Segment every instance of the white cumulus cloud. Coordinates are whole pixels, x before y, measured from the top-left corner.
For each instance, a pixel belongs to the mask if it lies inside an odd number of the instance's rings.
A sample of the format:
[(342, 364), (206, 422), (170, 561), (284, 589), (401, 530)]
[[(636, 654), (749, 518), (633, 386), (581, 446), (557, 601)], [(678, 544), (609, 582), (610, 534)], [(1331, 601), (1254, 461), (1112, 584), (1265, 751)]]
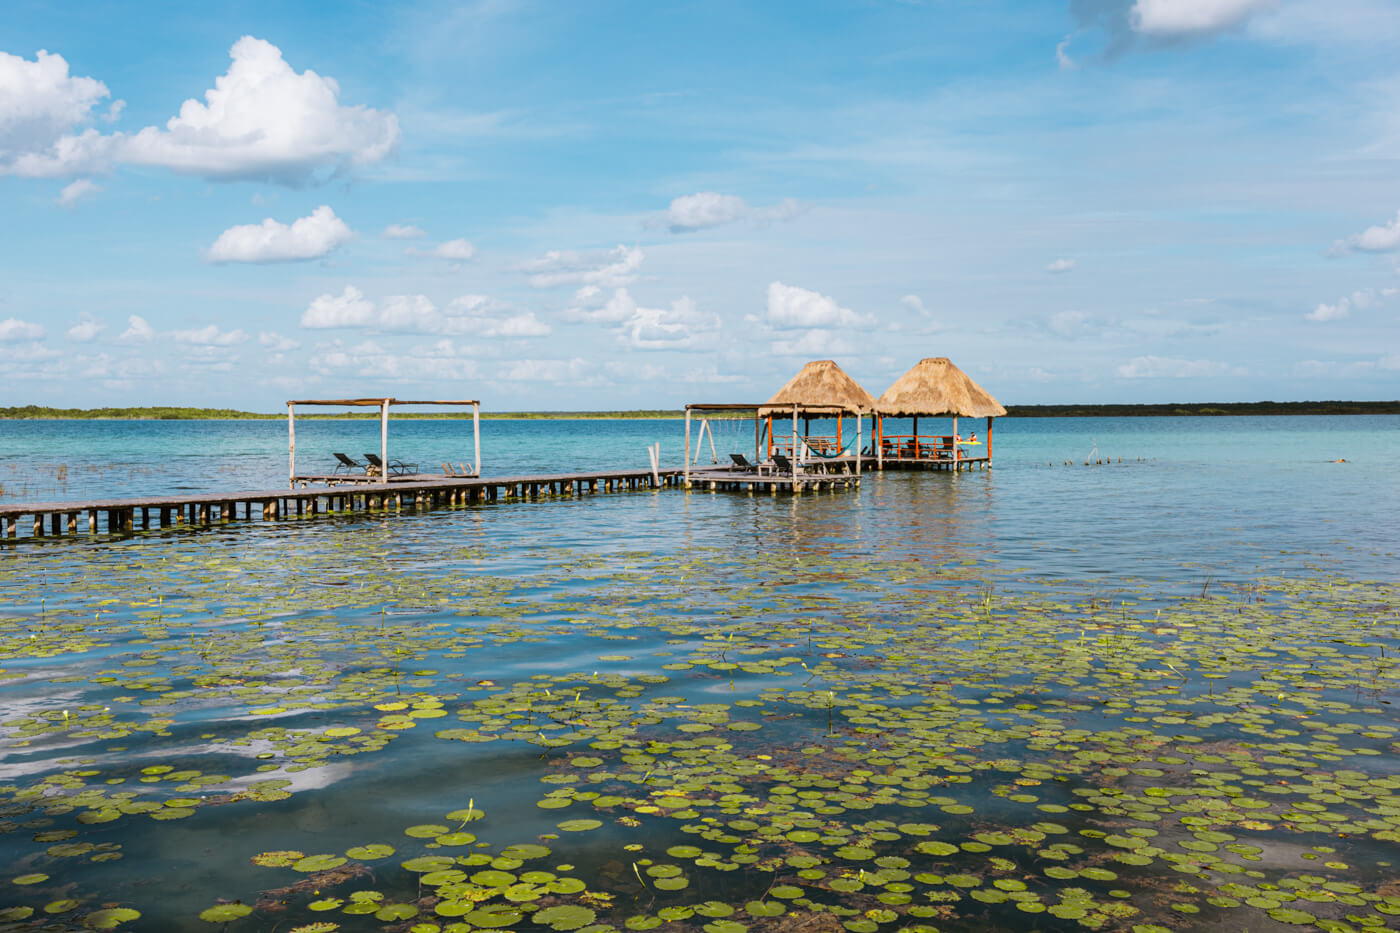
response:
[(315, 298), (301, 316), (300, 323), (302, 327), (311, 329), (367, 326), (375, 319), (375, 307), (357, 287), (347, 285), (339, 296), (324, 294)]
[(81, 313), (77, 322), (66, 331), (66, 335), (69, 340), (75, 342), (89, 342), (105, 329), (105, 325), (88, 313)]
[(42, 339), (45, 334), (45, 329), (42, 325), (10, 317), (0, 322), (0, 342), (13, 342)]
[(1044, 269), (1051, 274), (1060, 274), (1068, 272), (1074, 269), (1076, 265), (1076, 260), (1064, 258), (1059, 258), (1049, 263)]
[(389, 239), (417, 239), (426, 237), (427, 233), (420, 228), (412, 225), (390, 224), (381, 232), (383, 237)]
[(1280, 0), (1135, 0), (1130, 13), (1130, 21), (1134, 30), (1140, 33), (1167, 38), (1202, 36), (1222, 31), (1241, 24), (1254, 15), (1274, 9), (1279, 5)]
[(70, 76), (68, 62), (61, 56), (40, 49), (34, 61), (0, 51), (0, 173), (19, 172), (17, 165), (26, 155), (49, 151), (72, 129), (91, 120), (93, 109), (99, 101), (109, 96), (109, 90), (102, 82), (89, 77)]
[[(154, 166), (214, 180), (265, 180), (291, 186), (303, 186), (328, 180), (349, 170), (382, 161), (396, 149), (400, 136), (397, 116), (363, 106), (341, 106), (337, 81), (310, 70), (298, 73), (283, 59), (280, 48), (264, 40), (245, 35), (230, 48), (231, 65), (205, 93), (203, 101), (189, 98), (163, 128), (149, 126), (132, 135), (117, 133), (105, 136), (92, 128), (46, 140), (34, 128), (74, 127), (106, 91), (105, 87), (71, 84), (92, 79), (69, 79), (67, 108), (51, 109), (45, 119), (29, 120), (19, 140), (24, 144), (0, 159), (0, 165), (19, 175), (56, 176), (102, 171), (118, 163)], [(64, 78), (67, 65), (59, 58)], [(58, 66), (44, 62), (55, 73)], [(85, 105), (77, 120), (73, 115)]]
[(132, 343), (142, 343), (149, 342), (154, 336), (154, 331), (143, 317), (131, 314), (128, 318), (128, 326), (118, 338), (121, 342)]
[(288, 226), (269, 217), (260, 224), (234, 226), (224, 231), (209, 248), (207, 255), (209, 261), (217, 263), (265, 263), (302, 261), (320, 258), (354, 236), (353, 231), (329, 206), (322, 205), (306, 217), (298, 219)]
[(789, 219), (797, 214), (799, 209), (796, 201), (788, 198), (768, 208), (751, 207), (741, 197), (710, 191), (674, 198), (660, 221), (673, 233), (689, 232), (723, 225), (743, 220), (766, 223)]
[(767, 323), (776, 328), (820, 328), (865, 326), (873, 323), (873, 318), (842, 307), (832, 298), (810, 290), (775, 281), (769, 284), (767, 298)]
[(1379, 225), (1374, 225), (1359, 233), (1342, 240), (1337, 241), (1332, 248), (1332, 253), (1342, 253), (1358, 250), (1372, 252), (1385, 252), (1400, 249), (1400, 210), (1394, 219)]

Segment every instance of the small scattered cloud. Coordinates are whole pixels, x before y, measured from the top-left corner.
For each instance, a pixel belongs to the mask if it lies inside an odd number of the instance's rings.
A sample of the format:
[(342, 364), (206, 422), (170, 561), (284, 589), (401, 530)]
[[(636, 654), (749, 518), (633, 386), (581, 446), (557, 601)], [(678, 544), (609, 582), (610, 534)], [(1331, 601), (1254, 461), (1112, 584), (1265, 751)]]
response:
[(374, 379), (397, 383), (418, 383), (432, 381), (475, 379), (481, 375), (478, 361), (468, 358), (468, 350), (444, 338), (429, 345), (412, 347), (402, 351), (393, 351), (373, 341), (365, 341), (347, 349), (338, 342), (320, 348), (307, 359), (307, 366), (317, 375)]
[(1359, 233), (1335, 242), (1329, 252), (1333, 255), (1340, 255), (1355, 251), (1378, 252), (1387, 252), (1400, 249), (1400, 210), (1395, 218), (1383, 224), (1374, 225)]
[(106, 325), (88, 313), (81, 313), (77, 322), (65, 331), (67, 339), (73, 342), (82, 343), (90, 342), (105, 329)]
[(1076, 267), (1076, 260), (1065, 258), (1059, 258), (1046, 265), (1045, 271), (1052, 274), (1061, 274), (1066, 273), (1072, 270)]
[(1312, 311), (1305, 314), (1305, 319), (1315, 322), (1327, 322), (1347, 318), (1353, 309), (1360, 310), (1367, 309), (1380, 300), (1394, 296), (1400, 291), (1394, 288), (1378, 289), (1369, 288), (1357, 290), (1333, 303), (1319, 303)]
[(530, 284), (538, 289), (570, 284), (608, 288), (624, 287), (636, 281), (644, 256), (640, 248), (620, 245), (611, 250), (587, 252), (561, 251), (549, 251), (543, 256), (520, 264), (517, 269), (530, 275)]
[(128, 326), (119, 337), (119, 341), (127, 343), (146, 343), (153, 339), (155, 335), (154, 330), (143, 317), (131, 314), (128, 318)]
[(1117, 367), (1115, 371), (1117, 376), (1124, 379), (1179, 379), (1218, 376), (1230, 372), (1230, 367), (1225, 363), (1207, 360), (1192, 360), (1169, 358), (1150, 355), (1136, 357), (1128, 362)]
[(774, 281), (768, 286), (766, 323), (780, 329), (846, 327), (867, 326), (873, 323), (873, 316), (862, 315), (841, 306), (832, 298), (810, 290)]
[(1086, 57), (1099, 62), (1113, 62), (1136, 47), (1162, 49), (1193, 41), (1204, 41), (1248, 26), (1252, 36), (1255, 32), (1254, 25), (1277, 17), (1267, 16), (1280, 7), (1282, 0), (1069, 0), (1069, 7), (1078, 27), (1057, 44), (1056, 55), (1061, 70), (1077, 70), (1080, 60), (1070, 55), (1070, 48), (1083, 40), (1096, 45)]
[(313, 300), (301, 317), (301, 327), (309, 329), (345, 328), (366, 328), (385, 333), (411, 333), (455, 336), (468, 335), (484, 338), (533, 338), (546, 336), (552, 332), (550, 325), (538, 318), (533, 311), (517, 309), (481, 295), (464, 295), (440, 309), (428, 296), (422, 294), (389, 296), (377, 304), (353, 286), (347, 286), (340, 295), (324, 294)]
[[(722, 326), (717, 314), (699, 311), (694, 301), (687, 296), (674, 300), (668, 308), (650, 308), (639, 305), (626, 288), (618, 288), (602, 305), (591, 307), (584, 303), (575, 305), (565, 312), (566, 319), (614, 326), (621, 345), (640, 350), (666, 350), (696, 348), (707, 335), (717, 332)], [(597, 300), (597, 290), (581, 291), (574, 297)]]
[(300, 342), (283, 335), (268, 331), (261, 331), (258, 336), (258, 342), (260, 346), (274, 353), (280, 353), (292, 351), (300, 348)]
[(1063, 70), (1076, 70), (1080, 67), (1075, 60), (1068, 54), (1068, 47), (1074, 37), (1073, 32), (1056, 45), (1056, 58), (1058, 66)]
[(169, 337), (177, 343), (203, 347), (228, 347), (246, 342), (250, 337), (240, 329), (229, 331), (222, 331), (215, 325), (211, 324), (202, 328), (171, 331)]
[(852, 352), (854, 348), (848, 341), (828, 330), (814, 329), (792, 339), (775, 339), (770, 345), (770, 350), (774, 355), (785, 356), (798, 356), (810, 358), (829, 357)]
[(46, 332), (42, 325), (10, 317), (0, 322), (0, 342), (16, 342), (42, 339)]
[(459, 262), (469, 261), (474, 256), (475, 248), (470, 242), (463, 238), (459, 238), (444, 242), (435, 247), (431, 252), (434, 257)]
[(506, 380), (513, 381), (566, 383), (576, 383), (588, 377), (593, 369), (592, 364), (580, 357), (567, 360), (555, 359), (524, 359), (512, 362), (506, 365), (499, 377)]
[(1181, 38), (1207, 36), (1235, 28), (1257, 14), (1276, 9), (1282, 0), (1135, 0), (1129, 15), (1130, 25), (1137, 33), (1164, 38)]
[(298, 219), (288, 226), (269, 217), (260, 224), (234, 226), (224, 231), (207, 251), (207, 259), (214, 263), (271, 263), (304, 261), (321, 258), (337, 247), (353, 238), (354, 232), (328, 205), (321, 205), (308, 216)]
[(742, 221), (764, 224), (791, 219), (801, 211), (796, 200), (787, 199), (768, 207), (752, 207), (738, 196), (706, 191), (675, 198), (658, 222), (674, 233), (692, 232)]
[(1056, 312), (1049, 317), (1048, 326), (1051, 331), (1062, 337), (1074, 337), (1082, 335), (1090, 330), (1093, 320), (1093, 316), (1087, 312), (1076, 310)]
[(909, 310), (914, 312), (924, 317), (932, 317), (932, 312), (926, 307), (922, 298), (916, 295), (910, 294), (903, 296), (900, 300), (900, 304)]
[(66, 208), (74, 208), (81, 199), (86, 196), (94, 196), (104, 189), (89, 179), (78, 179), (65, 186), (54, 202)]
[(427, 236), (426, 232), (420, 228), (412, 225), (390, 224), (382, 231), (381, 236), (387, 239), (409, 240), (423, 238)]

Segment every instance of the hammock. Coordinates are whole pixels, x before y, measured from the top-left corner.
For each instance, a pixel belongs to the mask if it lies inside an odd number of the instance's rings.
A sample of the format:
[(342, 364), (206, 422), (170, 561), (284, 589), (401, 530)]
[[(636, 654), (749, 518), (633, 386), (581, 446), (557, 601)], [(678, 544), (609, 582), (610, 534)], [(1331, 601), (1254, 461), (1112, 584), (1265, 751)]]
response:
[(804, 438), (801, 442), (804, 449), (811, 455), (825, 459), (835, 459), (844, 456), (857, 444), (855, 439), (842, 450), (829, 454), (821, 452), (811, 447)]

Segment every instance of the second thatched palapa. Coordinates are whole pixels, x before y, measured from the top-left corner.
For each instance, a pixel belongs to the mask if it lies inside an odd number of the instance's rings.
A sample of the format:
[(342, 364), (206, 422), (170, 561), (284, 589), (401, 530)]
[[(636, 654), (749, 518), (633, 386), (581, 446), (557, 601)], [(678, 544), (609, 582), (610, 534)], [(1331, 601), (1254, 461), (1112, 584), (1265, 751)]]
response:
[(999, 417), (1008, 414), (1000, 403), (946, 357), (924, 358), (888, 388), (875, 403), (875, 410), (883, 416), (932, 416), (949, 415), (969, 417)]

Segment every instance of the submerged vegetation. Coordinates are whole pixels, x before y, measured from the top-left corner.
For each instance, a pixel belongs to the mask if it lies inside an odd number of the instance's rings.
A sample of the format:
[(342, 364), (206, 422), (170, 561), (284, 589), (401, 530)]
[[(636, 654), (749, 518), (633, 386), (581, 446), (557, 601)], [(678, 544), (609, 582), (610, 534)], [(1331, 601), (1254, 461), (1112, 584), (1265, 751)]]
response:
[[(288, 543), (252, 530), (202, 552), (180, 535), (141, 537), (75, 566), (55, 546), (14, 553), (0, 568), (0, 675), (7, 717), (0, 727), (0, 826), (5, 854), (0, 919), (19, 929), (117, 928), (449, 931), (792, 930), (908, 931), (1005, 928), (1131, 930), (1292, 925), (1335, 931), (1392, 928), (1400, 911), (1395, 861), (1400, 834), (1400, 730), (1395, 721), (1400, 598), (1391, 584), (1269, 577), (1172, 593), (1144, 582), (1112, 590), (1015, 580), (986, 563), (925, 561), (892, 552), (836, 561), (819, 547), (749, 554), (705, 546), (674, 554), (525, 546), (504, 553), (466, 521), (460, 545), (422, 544), (362, 521)], [(459, 522), (476, 512), (467, 508), (399, 521)]]

